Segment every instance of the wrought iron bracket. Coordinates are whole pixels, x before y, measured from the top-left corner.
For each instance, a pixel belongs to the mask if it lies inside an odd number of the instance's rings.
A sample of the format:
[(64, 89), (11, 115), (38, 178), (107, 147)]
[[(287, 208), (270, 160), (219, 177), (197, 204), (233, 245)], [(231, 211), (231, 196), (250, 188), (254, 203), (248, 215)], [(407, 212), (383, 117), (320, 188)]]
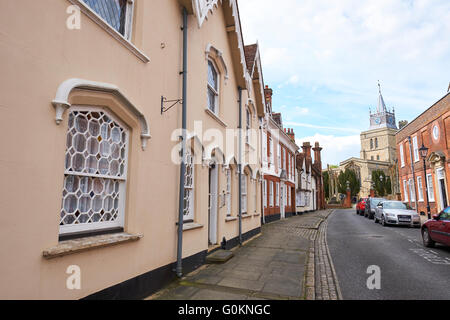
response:
[[(168, 100), (163, 96), (161, 96), (161, 115), (169, 110), (177, 104), (182, 104), (183, 100), (184, 99)], [(163, 106), (167, 103), (173, 103), (169, 106), (167, 107)]]

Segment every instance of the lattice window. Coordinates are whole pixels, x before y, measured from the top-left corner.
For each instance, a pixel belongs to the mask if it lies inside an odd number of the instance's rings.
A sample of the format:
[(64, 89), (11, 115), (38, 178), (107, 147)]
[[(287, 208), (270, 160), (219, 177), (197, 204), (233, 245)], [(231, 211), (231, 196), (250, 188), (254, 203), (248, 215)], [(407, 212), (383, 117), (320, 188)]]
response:
[(208, 106), (209, 110), (216, 114), (218, 114), (218, 106), (219, 86), (219, 82), (218, 73), (216, 68), (211, 60), (208, 60), (208, 81), (207, 85), (208, 101)]
[(232, 185), (231, 187), (232, 179), (231, 181), (232, 177), (231, 169), (227, 169), (226, 172), (226, 179), (227, 183), (226, 188), (226, 202), (227, 212), (227, 216), (231, 216), (231, 191)]
[(187, 148), (186, 150), (185, 161), (186, 166), (184, 186), (184, 209), (183, 213), (185, 221), (194, 221), (194, 179), (195, 173), (194, 158), (191, 149)]
[(128, 131), (124, 125), (103, 109), (97, 108), (81, 108), (74, 108), (69, 115), (66, 148), (64, 185), (62, 205), (60, 216), (60, 233), (64, 234), (83, 231), (116, 227), (123, 227), (126, 179), (128, 143)]
[(131, 32), (133, 9), (133, 5), (134, 1), (126, 0), (81, 0), (113, 28), (127, 39), (129, 40), (131, 37)]
[(434, 186), (432, 176), (431, 174), (427, 174), (427, 178), (428, 194), (429, 200), (430, 202), (434, 202), (435, 201), (434, 190)]
[(275, 197), (276, 201), (276, 207), (280, 207), (279, 206), (280, 200), (279, 202), (280, 196), (280, 187), (279, 182), (276, 182), (276, 193)]

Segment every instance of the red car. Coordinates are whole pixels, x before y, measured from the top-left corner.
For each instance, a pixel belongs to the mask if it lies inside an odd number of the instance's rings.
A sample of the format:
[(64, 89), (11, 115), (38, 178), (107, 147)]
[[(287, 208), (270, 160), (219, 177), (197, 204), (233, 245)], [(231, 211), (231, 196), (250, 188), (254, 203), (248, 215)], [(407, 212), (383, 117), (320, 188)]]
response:
[(361, 198), (357, 204), (356, 207), (356, 212), (358, 215), (362, 215), (364, 214), (366, 202), (369, 198)]
[(423, 242), (424, 246), (429, 247), (433, 247), (436, 242), (449, 246), (450, 246), (450, 207), (448, 207), (439, 214), (435, 214), (432, 219), (425, 222), (422, 227), (422, 234)]

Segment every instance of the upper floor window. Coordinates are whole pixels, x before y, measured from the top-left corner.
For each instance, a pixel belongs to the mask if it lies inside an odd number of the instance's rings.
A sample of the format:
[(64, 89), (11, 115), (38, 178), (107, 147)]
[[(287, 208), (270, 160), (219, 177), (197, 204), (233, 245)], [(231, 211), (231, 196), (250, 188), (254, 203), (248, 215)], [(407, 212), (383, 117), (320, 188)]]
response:
[(278, 155), (277, 153), (278, 159), (278, 167), (280, 171), (282, 168), (282, 159), (281, 155), (282, 151), (282, 148), (280, 144), (278, 144)]
[(208, 81), (207, 85), (208, 97), (208, 109), (213, 112), (213, 113), (218, 114), (219, 108), (218, 102), (219, 94), (219, 81), (218, 72), (216, 68), (211, 60), (208, 60)]
[(370, 139), (370, 149), (373, 149), (373, 139)]
[(132, 39), (131, 38), (132, 24), (133, 10), (134, 0), (81, 0), (89, 7), (98, 15), (104, 20), (113, 28), (122, 35), (128, 40)]
[(88, 231), (96, 231), (105, 229), (124, 227), (124, 218), (126, 191), (128, 141), (129, 137), (128, 128), (102, 108), (86, 107), (73, 108), (69, 115), (66, 148), (64, 182), (62, 206), (60, 216), (60, 234), (64, 235)]
[(250, 142), (250, 138), (251, 120), (251, 114), (248, 107), (246, 109), (246, 143), (249, 144)]
[(400, 153), (401, 163), (401, 167), (404, 167), (405, 166), (404, 151), (403, 144), (400, 144)]
[(420, 160), (419, 155), (418, 140), (417, 136), (414, 136), (412, 140), (413, 142), (414, 159), (415, 162), (418, 162)]
[(375, 138), (375, 148), (378, 148), (378, 140), (379, 139)]

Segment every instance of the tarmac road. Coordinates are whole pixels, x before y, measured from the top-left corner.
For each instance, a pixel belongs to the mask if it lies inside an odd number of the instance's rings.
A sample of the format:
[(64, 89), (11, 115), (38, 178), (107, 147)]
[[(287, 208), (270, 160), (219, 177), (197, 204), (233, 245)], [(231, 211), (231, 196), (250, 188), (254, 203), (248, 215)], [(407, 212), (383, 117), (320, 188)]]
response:
[[(438, 245), (434, 248), (430, 249), (423, 246), (420, 229), (394, 226), (384, 227), (377, 223), (362, 216), (356, 215), (355, 208), (346, 210), (338, 210), (330, 216), (327, 233), (328, 244), (336, 272), (342, 294), (344, 300), (389, 300), (450, 299), (450, 248)], [(380, 270), (381, 289), (369, 289), (367, 285), (368, 278), (372, 276), (374, 271), (367, 273), (369, 266), (378, 266)], [(369, 281), (372, 285), (375, 281)]]

